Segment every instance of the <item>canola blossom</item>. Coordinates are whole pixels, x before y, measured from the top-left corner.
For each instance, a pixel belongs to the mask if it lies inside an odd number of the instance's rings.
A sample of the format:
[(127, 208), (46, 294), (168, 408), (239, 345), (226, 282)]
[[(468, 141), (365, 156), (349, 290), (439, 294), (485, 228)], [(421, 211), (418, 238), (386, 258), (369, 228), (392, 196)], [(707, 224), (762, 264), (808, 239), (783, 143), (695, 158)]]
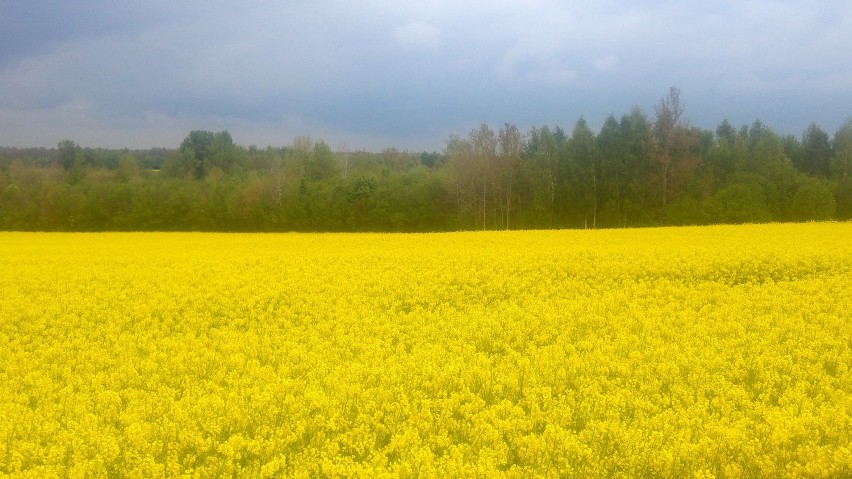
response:
[(591, 231), (477, 232), (438, 234), (213, 234), (185, 233), (63, 234), (0, 233), (0, 478), (151, 477), (362, 477), (367, 478), (522, 477), (851, 477), (852, 466), (852, 223), (816, 223)]

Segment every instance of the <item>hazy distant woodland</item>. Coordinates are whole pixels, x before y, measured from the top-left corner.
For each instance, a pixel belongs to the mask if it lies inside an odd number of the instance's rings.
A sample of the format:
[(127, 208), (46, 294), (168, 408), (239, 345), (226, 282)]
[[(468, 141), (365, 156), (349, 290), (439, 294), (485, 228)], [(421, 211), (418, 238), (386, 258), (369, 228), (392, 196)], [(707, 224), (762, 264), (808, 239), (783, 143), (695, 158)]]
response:
[(852, 118), (832, 135), (812, 123), (800, 137), (781, 136), (759, 121), (738, 128), (724, 120), (713, 132), (686, 124), (678, 90), (674, 88), (658, 103), (652, 116), (636, 108), (620, 118), (611, 115), (598, 132), (593, 132), (581, 117), (571, 129), (543, 126), (523, 132), (510, 123), (495, 129), (485, 124), (463, 136), (451, 136), (443, 153), (416, 153), (390, 148), (377, 153), (362, 151), (333, 151), (326, 142), (299, 136), (290, 146), (261, 148), (236, 145), (228, 132), (192, 131), (176, 150), (158, 149), (139, 151), (83, 148), (71, 140), (61, 140), (55, 149), (0, 148), (0, 229), (62, 231), (143, 230), (266, 231), (435, 231), (485, 229), (582, 228), (845, 219), (852, 219)]

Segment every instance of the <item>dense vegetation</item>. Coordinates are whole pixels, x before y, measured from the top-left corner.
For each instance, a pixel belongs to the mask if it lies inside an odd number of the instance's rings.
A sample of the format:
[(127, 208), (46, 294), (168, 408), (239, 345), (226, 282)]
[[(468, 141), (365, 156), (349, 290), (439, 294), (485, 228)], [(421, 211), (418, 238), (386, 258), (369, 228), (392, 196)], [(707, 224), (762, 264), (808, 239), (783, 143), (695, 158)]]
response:
[(476, 229), (567, 228), (852, 219), (852, 120), (846, 122), (832, 137), (819, 126), (812, 123), (800, 138), (779, 135), (759, 121), (738, 129), (725, 120), (713, 132), (686, 124), (678, 90), (674, 88), (656, 107), (653, 119), (637, 108), (619, 119), (611, 115), (596, 134), (581, 117), (569, 133), (558, 127), (534, 127), (525, 134), (509, 123), (496, 131), (484, 124), (464, 137), (451, 135), (443, 152), (422, 154), (388, 149), (381, 152), (333, 151), (327, 143), (300, 136), (288, 147), (246, 148), (235, 144), (228, 132), (192, 131), (177, 150), (122, 151), (82, 148), (71, 140), (62, 140), (55, 149), (0, 149), (0, 229), (82, 231), (125, 230), (294, 231), (416, 231)]

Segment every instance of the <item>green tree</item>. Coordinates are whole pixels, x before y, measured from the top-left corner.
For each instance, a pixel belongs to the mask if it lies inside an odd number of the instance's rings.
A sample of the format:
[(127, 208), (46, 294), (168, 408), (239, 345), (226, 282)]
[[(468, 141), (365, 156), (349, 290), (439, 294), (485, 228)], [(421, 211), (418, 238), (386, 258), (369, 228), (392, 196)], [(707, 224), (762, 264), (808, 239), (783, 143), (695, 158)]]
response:
[(515, 201), (515, 186), (519, 172), (522, 151), (524, 147), (524, 140), (522, 135), (515, 125), (506, 123), (500, 130), (497, 137), (498, 143), (496, 173), (498, 194), (501, 214), (501, 226), (509, 230), (516, 206)]
[(609, 115), (596, 138), (597, 146), (601, 159), (602, 187), (602, 193), (600, 197), (602, 203), (601, 219), (611, 225), (619, 225), (622, 220), (627, 178), (626, 164), (628, 144), (622, 139), (622, 130), (614, 115)]
[(794, 165), (801, 164), (802, 158), (802, 146), (798, 139), (793, 135), (785, 135), (782, 139), (784, 153), (791, 161)]
[(830, 173), (831, 153), (831, 147), (828, 134), (815, 123), (811, 123), (806, 130), (803, 136), (801, 147), (799, 164), (795, 166), (800, 170), (815, 176), (827, 177)]
[(680, 101), (680, 90), (675, 87), (671, 87), (668, 95), (660, 100), (656, 107), (656, 118), (655, 129), (657, 145), (657, 162), (662, 193), (662, 206), (665, 207), (669, 197), (669, 190), (673, 172), (676, 167), (682, 153), (685, 133), (685, 127), (682, 123), (682, 116), (684, 112), (684, 108)]
[(837, 207), (837, 214), (838, 218), (847, 219), (852, 218), (852, 117), (842, 125), (834, 135), (833, 144), (833, 154), (831, 166), (832, 177), (835, 181), (837, 185), (836, 193)]
[(628, 114), (623, 116), (620, 122), (620, 138), (624, 145), (625, 156), (624, 161), (626, 178), (625, 183), (625, 197), (623, 206), (621, 224), (626, 226), (631, 222), (640, 222), (654, 202), (649, 178), (652, 173), (652, 159), (655, 153), (654, 147), (653, 126), (649, 119), (637, 106)]
[(314, 143), (312, 153), (306, 165), (306, 175), (308, 180), (313, 181), (322, 181), (337, 177), (341, 171), (328, 144), (321, 140)]
[(448, 183), (455, 205), (454, 210), (456, 214), (455, 221), (458, 227), (468, 228), (475, 225), (476, 219), (476, 193), (475, 189), (477, 185), (476, 166), (471, 142), (457, 135), (450, 135), (445, 149), (446, 165), (448, 177)]
[(179, 148), (182, 158), (183, 163), (186, 165), (184, 169), (189, 171), (196, 179), (200, 179), (204, 177), (210, 166), (210, 160), (213, 155), (213, 145), (214, 133), (210, 131), (198, 130), (190, 132), (182, 142)]
[(833, 177), (841, 181), (846, 181), (852, 178), (852, 118), (846, 120), (834, 135), (833, 144), (833, 153), (831, 167), (832, 178)]
[(717, 223), (754, 223), (772, 221), (772, 216), (765, 193), (759, 185), (753, 182), (736, 182), (721, 189), (708, 200), (705, 206), (710, 221)]
[(716, 140), (712, 148), (711, 147), (704, 159), (704, 165), (708, 174), (710, 175), (714, 183), (719, 184), (724, 183), (727, 177), (734, 172), (736, 168), (734, 151), (737, 143), (737, 133), (726, 119), (717, 127), (716, 134)]
[(180, 155), (177, 159), (178, 165), (170, 165), (170, 169), (179, 172), (187, 172), (197, 179), (202, 179), (214, 167), (218, 167), (227, 173), (233, 172), (238, 160), (237, 148), (230, 134), (226, 131), (215, 133), (203, 130), (191, 131), (182, 142), (179, 149)]
[(69, 139), (65, 139), (58, 143), (57, 152), (57, 162), (64, 170), (69, 171), (75, 167), (78, 155), (81, 151), (81, 148), (73, 141)]
[(570, 156), (577, 169), (584, 200), (583, 216), (585, 225), (590, 225), (594, 229), (597, 225), (597, 217), (600, 200), (600, 192), (601, 172), (600, 157), (597, 147), (595, 135), (588, 126), (587, 122), (581, 117), (576, 123), (572, 132), (568, 145)]
[(792, 218), (797, 221), (823, 221), (833, 219), (836, 209), (836, 201), (834, 195), (829, 187), (822, 181), (813, 178), (809, 178), (802, 183), (796, 191), (792, 198), (790, 210)]
[(474, 160), (476, 174), (478, 175), (477, 187), (479, 194), (477, 195), (478, 207), (480, 213), (482, 230), (487, 229), (489, 217), (495, 217), (495, 171), (494, 165), (497, 154), (497, 139), (495, 133), (487, 124), (483, 123), (479, 128), (471, 131), (469, 135), (469, 139)]
[(422, 164), (430, 168), (441, 166), (445, 160), (443, 155), (437, 152), (427, 152), (423, 151), (420, 156), (420, 160)]
[(736, 138), (736, 130), (730, 123), (726, 118), (719, 125), (716, 130), (716, 137), (718, 142), (729, 147), (732, 147)]
[(120, 182), (126, 182), (139, 176), (140, 172), (139, 164), (136, 156), (131, 153), (125, 153), (120, 157), (118, 167), (115, 173), (115, 179)]
[(0, 228), (15, 230), (16, 229), (25, 229), (27, 221), (32, 219), (27, 217), (32, 214), (28, 211), (27, 199), (22, 190), (16, 183), (12, 183), (5, 185), (0, 181)]
[(530, 201), (532, 209), (544, 213), (544, 221), (535, 221), (536, 226), (554, 227), (557, 202), (556, 200), (561, 181), (568, 181), (568, 169), (566, 164), (560, 164), (560, 139), (555, 132), (545, 125), (539, 128), (532, 128), (529, 133), (526, 148), (526, 154), (530, 178)]

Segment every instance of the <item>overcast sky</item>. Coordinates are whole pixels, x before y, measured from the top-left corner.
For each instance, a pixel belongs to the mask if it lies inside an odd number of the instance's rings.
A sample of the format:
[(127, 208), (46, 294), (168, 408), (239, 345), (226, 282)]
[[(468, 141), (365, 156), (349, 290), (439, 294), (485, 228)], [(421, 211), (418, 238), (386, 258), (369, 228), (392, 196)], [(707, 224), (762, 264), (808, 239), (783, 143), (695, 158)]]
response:
[(484, 121), (496, 129), (508, 121), (526, 131), (530, 126), (559, 125), (569, 131), (581, 115), (596, 129), (610, 113), (620, 117), (636, 105), (652, 117), (655, 105), (672, 85), (679, 87), (689, 123), (712, 130), (725, 118), (738, 126), (759, 119), (780, 133), (800, 134), (814, 120), (831, 134), (852, 114), (852, 2), (845, 0), (795, 1), (570, 1), (430, 0), (309, 1), (147, 0), (143, 2), (104, 0), (0, 0), (0, 146), (54, 146), (64, 137), (90, 147), (176, 147), (191, 129), (229, 130), (239, 145), (289, 145), (297, 134), (325, 139), (333, 148), (379, 150), (389, 146), (415, 151), (444, 149), (449, 133), (464, 134)]

